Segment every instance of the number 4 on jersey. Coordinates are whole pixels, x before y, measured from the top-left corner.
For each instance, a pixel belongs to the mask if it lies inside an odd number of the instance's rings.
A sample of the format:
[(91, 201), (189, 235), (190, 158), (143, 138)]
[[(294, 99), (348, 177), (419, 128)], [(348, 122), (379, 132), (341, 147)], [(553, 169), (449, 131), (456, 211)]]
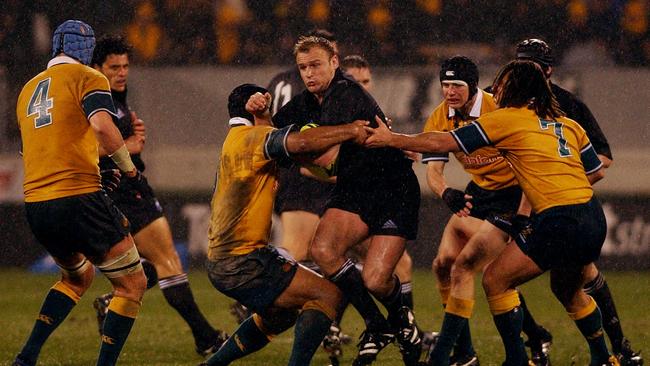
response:
[(30, 99), (28, 106), (27, 118), (37, 114), (37, 116), (34, 123), (36, 128), (43, 127), (52, 124), (52, 116), (49, 111), (53, 106), (53, 98), (48, 98), (48, 94), (51, 81), (51, 77), (39, 82), (33, 94)]
[(547, 130), (549, 127), (549, 125), (553, 125), (554, 129), (554, 133), (558, 139), (558, 152), (560, 157), (566, 157), (571, 156), (571, 152), (567, 146), (567, 142), (563, 135), (563, 124), (559, 122), (540, 119), (540, 126), (542, 130)]

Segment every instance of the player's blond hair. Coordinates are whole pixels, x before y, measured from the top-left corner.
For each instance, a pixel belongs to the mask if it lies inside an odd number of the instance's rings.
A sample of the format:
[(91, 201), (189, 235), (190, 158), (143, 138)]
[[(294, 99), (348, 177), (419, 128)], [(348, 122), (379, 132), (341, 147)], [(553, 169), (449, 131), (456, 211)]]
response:
[(331, 41), (330, 41), (325, 38), (317, 36), (301, 36), (298, 41), (294, 46), (294, 56), (300, 53), (307, 53), (313, 48), (317, 47), (325, 50), (330, 58), (337, 53), (336, 52), (335, 48)]

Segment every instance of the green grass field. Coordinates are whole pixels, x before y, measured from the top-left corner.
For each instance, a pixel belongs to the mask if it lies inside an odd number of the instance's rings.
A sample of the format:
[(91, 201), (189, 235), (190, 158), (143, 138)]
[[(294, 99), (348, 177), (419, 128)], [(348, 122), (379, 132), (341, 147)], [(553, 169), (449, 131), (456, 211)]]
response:
[[(177, 314), (166, 303), (160, 291), (156, 288), (147, 292), (142, 310), (120, 358), (120, 365), (196, 365), (202, 360), (194, 352), (192, 338), (188, 328)], [(57, 278), (53, 275), (38, 275), (19, 270), (0, 269), (0, 298), (0, 365), (9, 365), (28, 335), (45, 293)], [(39, 365), (93, 365), (99, 343), (94, 311), (91, 304), (94, 297), (108, 290), (110, 284), (99, 275), (94, 284), (63, 324), (52, 336), (42, 351)], [(588, 364), (587, 345), (548, 288), (548, 276), (544, 276), (522, 287), (534, 317), (553, 332), (552, 362), (555, 366)], [(626, 335), (632, 340), (634, 347), (650, 350), (650, 272), (607, 272), (606, 276), (616, 299)], [(500, 365), (503, 355), (503, 350), (481, 291), (479, 291), (475, 314), (471, 322), (473, 339), (483, 366)], [(236, 326), (234, 319), (228, 312), (230, 300), (212, 288), (204, 272), (192, 272), (190, 278), (196, 300), (211, 323), (232, 333)], [(432, 275), (422, 270), (415, 273), (414, 284), (416, 315), (421, 328), (435, 331), (440, 326), (442, 314)], [(234, 364), (236, 365), (286, 365), (292, 342), (292, 330), (276, 338), (263, 350)], [(343, 324), (344, 331), (356, 338), (362, 330), (362, 321), (353, 309), (348, 309)], [(376, 365), (402, 365), (397, 347), (391, 346), (380, 354)], [(344, 348), (343, 365), (349, 365), (355, 352), (354, 343)], [(327, 355), (319, 349), (311, 365), (327, 365)]]

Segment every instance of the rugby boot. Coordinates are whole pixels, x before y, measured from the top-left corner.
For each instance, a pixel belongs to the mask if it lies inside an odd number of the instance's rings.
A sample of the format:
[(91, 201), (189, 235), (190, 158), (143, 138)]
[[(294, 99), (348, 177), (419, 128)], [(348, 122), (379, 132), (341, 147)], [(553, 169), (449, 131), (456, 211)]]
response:
[(622, 343), (621, 352), (617, 356), (621, 366), (640, 366), (644, 364), (643, 359), (640, 352), (635, 352), (632, 350), (630, 341), (624, 338)]
[(360, 335), (360, 340), (357, 346), (358, 350), (357, 356), (353, 362), (352, 366), (363, 366), (372, 364), (381, 350), (383, 350), (386, 346), (395, 341), (395, 335), (390, 333), (370, 332), (366, 330)]
[(405, 366), (414, 366), (418, 363), (422, 350), (422, 338), (421, 333), (415, 321), (414, 315), (410, 308), (404, 306), (399, 309), (396, 322), (390, 322), (398, 325), (399, 327), (396, 334), (397, 343), (401, 353)]
[(96, 312), (96, 317), (98, 324), (98, 330), (101, 337), (102, 334), (103, 324), (107, 314), (110, 302), (113, 297), (112, 293), (107, 293), (96, 298), (93, 303), (93, 307)]
[(476, 353), (468, 355), (455, 355), (455, 354), (450, 357), (450, 366), (479, 366), (480, 364), (479, 360)]
[(339, 366), (339, 358), (342, 354), (342, 350), (341, 346), (342, 342), (341, 337), (341, 331), (336, 322), (332, 323), (328, 332), (322, 342), (323, 349), (328, 353), (328, 357), (330, 362), (330, 366)]
[(601, 366), (621, 366), (621, 364), (616, 356), (610, 356), (607, 363), (606, 363)]
[(549, 354), (552, 343), (552, 336), (550, 332), (543, 327), (539, 325), (539, 336), (535, 338), (529, 338), (524, 344), (531, 349), (531, 360), (535, 366), (551, 366)]
[(211, 344), (205, 345), (196, 345), (196, 351), (199, 355), (203, 357), (207, 357), (217, 352), (221, 346), (225, 343), (229, 336), (227, 333), (221, 330), (217, 330), (217, 336)]

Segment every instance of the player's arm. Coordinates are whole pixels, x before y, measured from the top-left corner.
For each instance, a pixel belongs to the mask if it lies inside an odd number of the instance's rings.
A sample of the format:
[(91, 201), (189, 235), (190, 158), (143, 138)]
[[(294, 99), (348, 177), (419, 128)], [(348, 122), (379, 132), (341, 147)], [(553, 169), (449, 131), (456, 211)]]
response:
[(365, 127), (369, 134), (369, 136), (365, 143), (367, 147), (375, 148), (380, 147), (391, 147), (418, 152), (456, 152), (461, 150), (455, 139), (450, 133), (442, 132), (426, 132), (410, 135), (395, 133), (388, 129), (388, 127), (383, 123), (379, 117), (375, 117), (378, 124), (377, 128)]
[(586, 174), (589, 181), (592, 185), (600, 180), (605, 177), (604, 163), (601, 161), (592, 144), (587, 139), (588, 143), (581, 149), (580, 154), (581, 160)]
[(464, 217), (469, 216), (472, 206), (471, 201), (472, 196), (466, 194), (462, 191), (448, 186), (444, 176), (444, 171), (445, 161), (429, 161), (427, 164), (427, 182), (432, 191), (442, 199), (452, 212), (460, 217)]
[(333, 126), (322, 126), (306, 130), (299, 133), (290, 133), (287, 137), (286, 144), (286, 148), (289, 153), (293, 155), (297, 155), (322, 152), (336, 145), (349, 140), (353, 140), (357, 143), (362, 144), (367, 136), (364, 126), (368, 125), (368, 121), (362, 121), (358, 120), (351, 123)]
[(131, 159), (127, 148), (118, 129), (113, 122), (111, 115), (105, 111), (98, 111), (90, 116), (89, 121), (101, 149), (107, 153), (117, 165), (120, 170), (124, 172), (127, 176), (132, 177), (137, 174), (137, 170)]
[(573, 114), (576, 117), (569, 117), (574, 119), (582, 126), (593, 145), (596, 152), (605, 169), (609, 168), (613, 162), (613, 159), (610, 147), (607, 139), (593, 114), (585, 103), (574, 95)]
[[(144, 148), (145, 138), (144, 134), (137, 133), (130, 136), (123, 140), (130, 155), (131, 154), (138, 154), (142, 152)], [(99, 156), (106, 156), (111, 154), (107, 151), (100, 145), (99, 148)], [(141, 128), (144, 129), (144, 127)]]

